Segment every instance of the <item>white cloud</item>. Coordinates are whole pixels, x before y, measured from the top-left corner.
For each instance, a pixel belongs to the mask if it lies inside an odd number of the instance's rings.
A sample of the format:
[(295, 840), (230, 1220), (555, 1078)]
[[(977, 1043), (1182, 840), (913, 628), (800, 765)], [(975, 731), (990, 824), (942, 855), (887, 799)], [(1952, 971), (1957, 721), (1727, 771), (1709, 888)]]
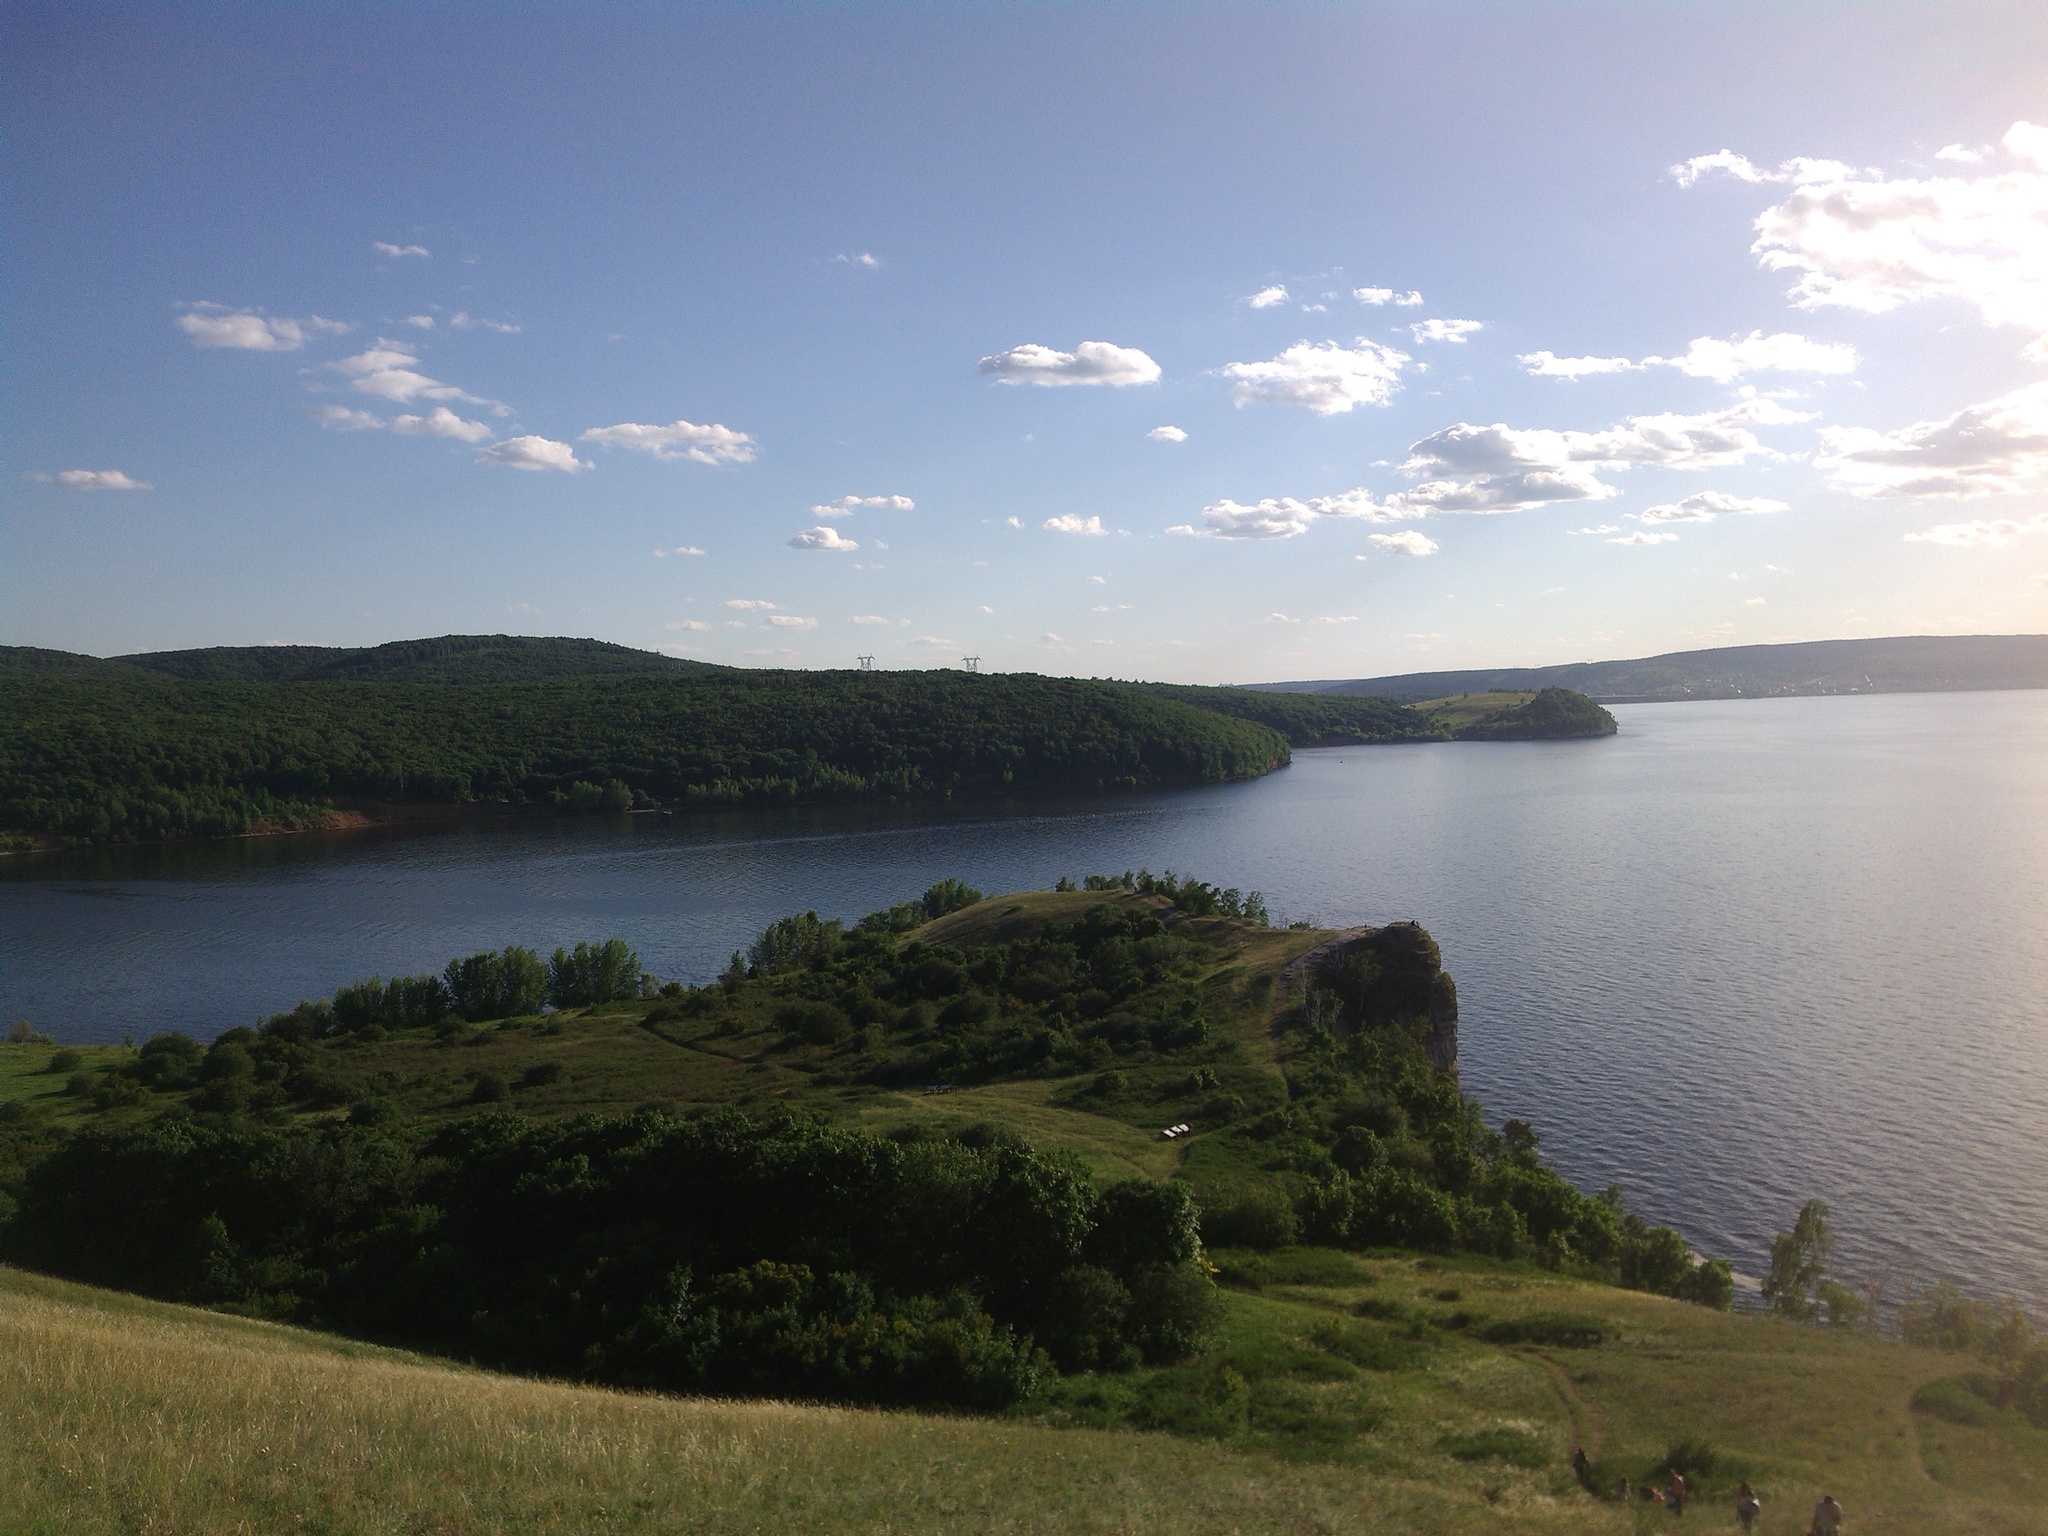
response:
[(1021, 518), (1015, 515), (1009, 515), (1004, 518), (1004, 523), (1008, 526), (1014, 529), (1021, 529), (1023, 525)]
[(397, 403), (407, 404), (418, 398), (437, 400), (458, 400), (475, 404), (493, 404), (416, 371), (418, 356), (409, 344), (382, 338), (362, 352), (325, 365), (330, 369), (349, 377), (355, 390)]
[(1560, 357), (1547, 349), (1518, 356), (1518, 360), (1530, 374), (1575, 379), (1584, 376), (1642, 369), (1646, 365), (1621, 357), (1602, 357), (1596, 356)]
[(1083, 341), (1069, 354), (1038, 344), (1025, 344), (979, 359), (978, 372), (995, 377), (999, 383), (1049, 386), (1082, 385), (1126, 386), (1156, 382), (1161, 375), (1160, 366), (1143, 351), (1099, 341)]
[(589, 462), (578, 459), (569, 444), (534, 435), (520, 435), (487, 447), (479, 454), (479, 462), (498, 464), (529, 471), (558, 470), (571, 473), (591, 467)]
[(1162, 425), (1147, 432), (1146, 436), (1149, 440), (1179, 443), (1186, 441), (1188, 434), (1176, 425)]
[(1620, 526), (1616, 524), (1603, 524), (1595, 526), (1589, 526), (1567, 531), (1569, 536), (1594, 536), (1621, 532)]
[(1361, 303), (1376, 306), (1384, 306), (1390, 303), (1403, 307), (1420, 306), (1424, 301), (1419, 291), (1411, 290), (1401, 294), (1387, 287), (1361, 287), (1353, 290), (1353, 297)]
[(884, 495), (863, 497), (849, 494), (836, 501), (814, 505), (810, 509), (812, 515), (823, 517), (846, 516), (861, 508), (884, 508), (907, 511), (916, 509), (912, 498), (899, 495)]
[[(1797, 183), (1786, 200), (1758, 215), (1753, 251), (1766, 269), (1799, 274), (1791, 295), (1802, 308), (1837, 306), (1877, 314), (1920, 299), (1948, 297), (1976, 306), (1986, 324), (2019, 326), (2033, 335), (2029, 356), (2048, 356), (2048, 129), (2019, 121), (2001, 141), (2012, 168), (1995, 174), (1889, 178), (1879, 172), (1857, 172), (1836, 162), (1800, 159), (1767, 173), (1729, 152), (1698, 158), (1673, 171), (1686, 186), (1707, 170), (1725, 170), (1747, 181)], [(1949, 162), (1973, 163), (1968, 151), (1941, 154)]]
[(878, 268), (881, 264), (880, 260), (869, 252), (839, 253), (831, 259), (834, 264), (847, 264), (870, 270)]
[(702, 548), (692, 545), (684, 544), (668, 549), (657, 549), (652, 552), (655, 557), (663, 558), (669, 555), (694, 556), (702, 556), (705, 552)]
[(383, 419), (370, 412), (354, 409), (335, 403), (326, 403), (316, 408), (312, 417), (323, 426), (334, 430), (353, 431), (381, 429), (386, 425)]
[(1416, 443), (1401, 468), (1406, 474), (1442, 476), (1384, 498), (1383, 506), (1395, 516), (1414, 516), (1434, 512), (1509, 512), (1558, 501), (1602, 499), (1619, 493), (1597, 477), (1600, 470), (1638, 464), (1690, 470), (1737, 464), (1749, 456), (1770, 453), (1751, 431), (1752, 426), (1790, 424), (1812, 419), (1765, 398), (1751, 398), (1718, 411), (1691, 415), (1667, 413), (1629, 418), (1623, 425), (1595, 432), (1525, 429), (1457, 423)]
[(1276, 306), (1286, 302), (1290, 297), (1287, 288), (1276, 285), (1264, 288), (1249, 297), (1245, 302), (1253, 309), (1262, 309)]
[(1697, 156), (1669, 168), (1669, 173), (1681, 187), (1690, 187), (1712, 171), (1721, 171), (1739, 180), (1755, 184), (1826, 182), (1854, 174), (1853, 169), (1838, 161), (1795, 156), (1773, 171), (1761, 168), (1740, 154), (1724, 149), (1712, 154)]
[(1360, 405), (1383, 405), (1399, 386), (1401, 367), (1411, 359), (1405, 354), (1360, 337), (1354, 350), (1330, 341), (1317, 345), (1300, 341), (1268, 361), (1228, 363), (1221, 372), (1236, 381), (1231, 396), (1240, 405), (1257, 399), (1300, 404), (1322, 415), (1345, 413)]
[(697, 632), (708, 631), (711, 627), (709, 623), (702, 620), (687, 618), (667, 623), (664, 627), (671, 630), (681, 630)]
[(1788, 504), (1765, 498), (1744, 498), (1717, 491), (1704, 491), (1689, 495), (1676, 502), (1652, 506), (1632, 515), (1634, 520), (1647, 524), (1682, 522), (1712, 522), (1718, 515), (1729, 514), (1754, 515), (1788, 510)]
[(1645, 363), (1672, 367), (1688, 375), (1726, 383), (1747, 374), (1762, 371), (1844, 374), (1854, 371), (1858, 361), (1854, 348), (1846, 344), (1817, 342), (1792, 332), (1767, 335), (1757, 330), (1746, 337), (1725, 341), (1704, 337), (1694, 339), (1685, 355), (1673, 358), (1651, 357)]
[(67, 469), (53, 475), (37, 473), (31, 478), (76, 489), (127, 490), (153, 490), (151, 483), (135, 480), (122, 471), (113, 469), (99, 470)]
[(1266, 539), (1292, 537), (1305, 532), (1314, 519), (1332, 517), (1379, 522), (1396, 521), (1415, 514), (1391, 510), (1361, 488), (1332, 495), (1302, 499), (1290, 497), (1268, 498), (1247, 506), (1225, 498), (1203, 508), (1203, 525), (1199, 530), (1188, 525), (1176, 525), (1166, 531), (1183, 535), (1237, 539)]
[(392, 258), (418, 257), (427, 258), (431, 254), (425, 247), (415, 244), (402, 245), (383, 241), (373, 241), (370, 248), (376, 253)]
[(1389, 534), (1368, 534), (1369, 541), (1387, 553), (1398, 556), (1424, 557), (1436, 554), (1441, 546), (1417, 530), (1403, 530)]
[(519, 324), (472, 316), (467, 311), (458, 311), (446, 322), (450, 329), (460, 330), (483, 329), (502, 334), (518, 334), (523, 329)]
[(720, 606), (729, 610), (748, 611), (766, 611), (778, 608), (779, 604), (766, 600), (756, 599), (736, 598), (722, 601)]
[(1835, 486), (1859, 497), (1959, 498), (2020, 491), (2028, 480), (2048, 472), (2048, 382), (2040, 382), (1979, 405), (1970, 406), (1942, 420), (1918, 422), (1889, 433), (1857, 427), (1821, 429), (1827, 452), (1815, 461)]
[[(1620, 491), (1600, 478), (1602, 471), (1638, 464), (1690, 470), (1738, 463), (1750, 455), (1769, 453), (1750, 428), (1810, 420), (1770, 400), (1753, 397), (1717, 412), (1689, 416), (1672, 414), (1637, 417), (1600, 433), (1457, 423), (1414, 444), (1401, 471), (1429, 479), (1378, 498), (1364, 487), (1318, 498), (1267, 498), (1249, 505), (1226, 499), (1204, 506), (1202, 524), (1169, 526), (1168, 534), (1229, 539), (1271, 539), (1298, 536), (1320, 517), (1387, 523), (1450, 513), (1509, 513), (1558, 502), (1608, 499)], [(1778, 510), (1782, 504), (1707, 492), (1671, 506), (1713, 512)]]
[(1292, 624), (1302, 622), (1299, 618), (1293, 617), (1279, 611), (1273, 611), (1266, 616), (1266, 622)]
[(1984, 159), (1989, 151), (1988, 146), (1972, 150), (1960, 144), (1950, 144), (1939, 149), (1934, 153), (1937, 159), (1959, 163), (1974, 164)]
[(1628, 546), (1649, 546), (1678, 541), (1678, 534), (1667, 531), (1651, 531), (1640, 530), (1623, 535), (1609, 538), (1607, 543)]
[(269, 351), (299, 350), (303, 345), (307, 328), (294, 319), (264, 316), (250, 310), (229, 311), (213, 305), (199, 305), (178, 316), (175, 323), (191, 338), (193, 345), (200, 348)]
[(767, 624), (778, 628), (799, 629), (811, 629), (816, 627), (818, 622), (815, 618), (779, 613), (772, 613), (767, 616)]
[(2040, 514), (2023, 522), (2007, 519), (1983, 520), (1941, 525), (1905, 536), (1906, 542), (1922, 542), (1954, 547), (1992, 547), (2001, 546), (2024, 534), (2048, 529), (2048, 514)]
[(390, 423), (390, 430), (401, 435), (429, 435), (453, 438), (468, 442), (478, 441), (491, 435), (491, 429), (483, 423), (463, 418), (444, 406), (436, 406), (424, 416), (407, 414), (397, 416)]
[(1103, 525), (1099, 516), (1090, 516), (1084, 519), (1077, 514), (1063, 514), (1046, 519), (1042, 525), (1043, 529), (1062, 533), (1095, 536), (1105, 535), (1108, 531)]
[(432, 316), (424, 314), (416, 314), (406, 318), (406, 323), (417, 328), (425, 330), (433, 330), (437, 324)]
[(686, 459), (709, 465), (750, 462), (756, 456), (757, 446), (750, 435), (716, 424), (701, 425), (680, 419), (667, 425), (628, 423), (588, 429), (579, 435), (579, 440), (646, 453), (663, 460)]
[(856, 551), (860, 546), (857, 542), (845, 538), (835, 529), (826, 525), (820, 525), (796, 534), (787, 541), (790, 547), (799, 549), (835, 551)]
[(1432, 318), (1410, 325), (1411, 334), (1418, 343), (1434, 342), (1438, 341), (1463, 344), (1467, 336), (1484, 328), (1484, 324), (1475, 320)]
[(856, 614), (850, 616), (850, 622), (856, 625), (886, 625), (890, 622), (885, 616), (873, 614)]
[(1546, 350), (1518, 356), (1518, 360), (1530, 374), (1574, 379), (1585, 376), (1669, 366), (1690, 376), (1728, 383), (1749, 373), (1765, 371), (1845, 374), (1853, 371), (1859, 362), (1854, 348), (1846, 344), (1817, 342), (1795, 333), (1782, 332), (1769, 335), (1756, 331), (1747, 336), (1723, 340), (1705, 337), (1693, 339), (1686, 353), (1676, 357), (1649, 356), (1637, 362), (1623, 357), (1588, 356), (1564, 358)]

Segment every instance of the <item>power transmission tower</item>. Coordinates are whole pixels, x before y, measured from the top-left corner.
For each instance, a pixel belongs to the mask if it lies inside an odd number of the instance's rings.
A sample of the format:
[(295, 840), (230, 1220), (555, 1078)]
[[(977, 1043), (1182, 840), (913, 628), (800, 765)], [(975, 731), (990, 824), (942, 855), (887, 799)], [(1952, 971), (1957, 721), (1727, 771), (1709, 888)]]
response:
[(978, 672), (981, 658), (976, 656), (962, 658), (965, 669), (971, 673)]
[(860, 655), (857, 659), (859, 663), (859, 671), (873, 671), (874, 655), (867, 655)]

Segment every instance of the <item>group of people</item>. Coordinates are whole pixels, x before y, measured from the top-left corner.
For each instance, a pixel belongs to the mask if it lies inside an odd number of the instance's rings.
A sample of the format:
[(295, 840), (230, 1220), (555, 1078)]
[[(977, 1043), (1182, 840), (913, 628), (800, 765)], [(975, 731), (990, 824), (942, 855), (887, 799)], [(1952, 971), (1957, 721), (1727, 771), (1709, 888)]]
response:
[[(1661, 1489), (1651, 1480), (1632, 1491), (1626, 1475), (1616, 1480), (1611, 1497), (1622, 1503), (1638, 1502), (1644, 1506), (1662, 1506), (1675, 1515), (1683, 1515), (1690, 1492), (1687, 1481), (1674, 1465), (1667, 1468)], [(1831, 1495), (1825, 1494), (1817, 1501), (1807, 1536), (1841, 1536), (1843, 1506)], [(1748, 1481), (1742, 1481), (1737, 1492), (1734, 1512), (1744, 1533), (1753, 1531), (1761, 1514), (1761, 1500)], [(1574, 1450), (1571, 1465), (1579, 1481), (1590, 1488), (1590, 1463), (1582, 1447)]]

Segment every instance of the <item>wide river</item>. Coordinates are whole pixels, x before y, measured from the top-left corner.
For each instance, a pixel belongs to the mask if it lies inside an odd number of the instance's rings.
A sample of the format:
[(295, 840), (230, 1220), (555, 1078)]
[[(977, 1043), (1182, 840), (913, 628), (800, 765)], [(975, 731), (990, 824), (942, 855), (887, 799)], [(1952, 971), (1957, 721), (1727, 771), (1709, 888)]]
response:
[(1058, 875), (1168, 867), (1265, 893), (1275, 917), (1338, 925), (1415, 917), (1436, 935), (1460, 989), (1462, 1077), (1492, 1119), (1529, 1118), (1558, 1167), (1584, 1187), (1621, 1183), (1631, 1203), (1749, 1274), (1805, 1198), (1833, 1206), (1844, 1269), (1858, 1278), (1948, 1276), (2048, 1315), (2048, 692), (2017, 692), (1623, 706), (1618, 739), (1560, 744), (1464, 744), (1302, 751), (1288, 770), (1242, 785), (1071, 802), (903, 806), (548, 821), (0, 860), (0, 1020), (23, 1016), (60, 1040), (103, 1041), (177, 1027), (204, 1036), (371, 973), (419, 972), (481, 947), (622, 935), (661, 976), (703, 982), (771, 918), (799, 908), (851, 919), (954, 874), (989, 892), (1050, 885)]

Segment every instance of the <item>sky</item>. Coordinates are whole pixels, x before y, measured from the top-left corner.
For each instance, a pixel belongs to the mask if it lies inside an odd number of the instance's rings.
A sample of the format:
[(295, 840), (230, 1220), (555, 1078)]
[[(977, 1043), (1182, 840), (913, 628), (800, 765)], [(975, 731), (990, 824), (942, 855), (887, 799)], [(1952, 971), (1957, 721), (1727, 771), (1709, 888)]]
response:
[(221, 644), (366, 644), (445, 633), (574, 634), (742, 666), (952, 666), (1221, 683), (1564, 662), (1729, 644), (1894, 634), (2048, 632), (2048, 6), (1970, 4), (904, 5), (35, 5), (0, 7), (0, 641), (103, 654)]

